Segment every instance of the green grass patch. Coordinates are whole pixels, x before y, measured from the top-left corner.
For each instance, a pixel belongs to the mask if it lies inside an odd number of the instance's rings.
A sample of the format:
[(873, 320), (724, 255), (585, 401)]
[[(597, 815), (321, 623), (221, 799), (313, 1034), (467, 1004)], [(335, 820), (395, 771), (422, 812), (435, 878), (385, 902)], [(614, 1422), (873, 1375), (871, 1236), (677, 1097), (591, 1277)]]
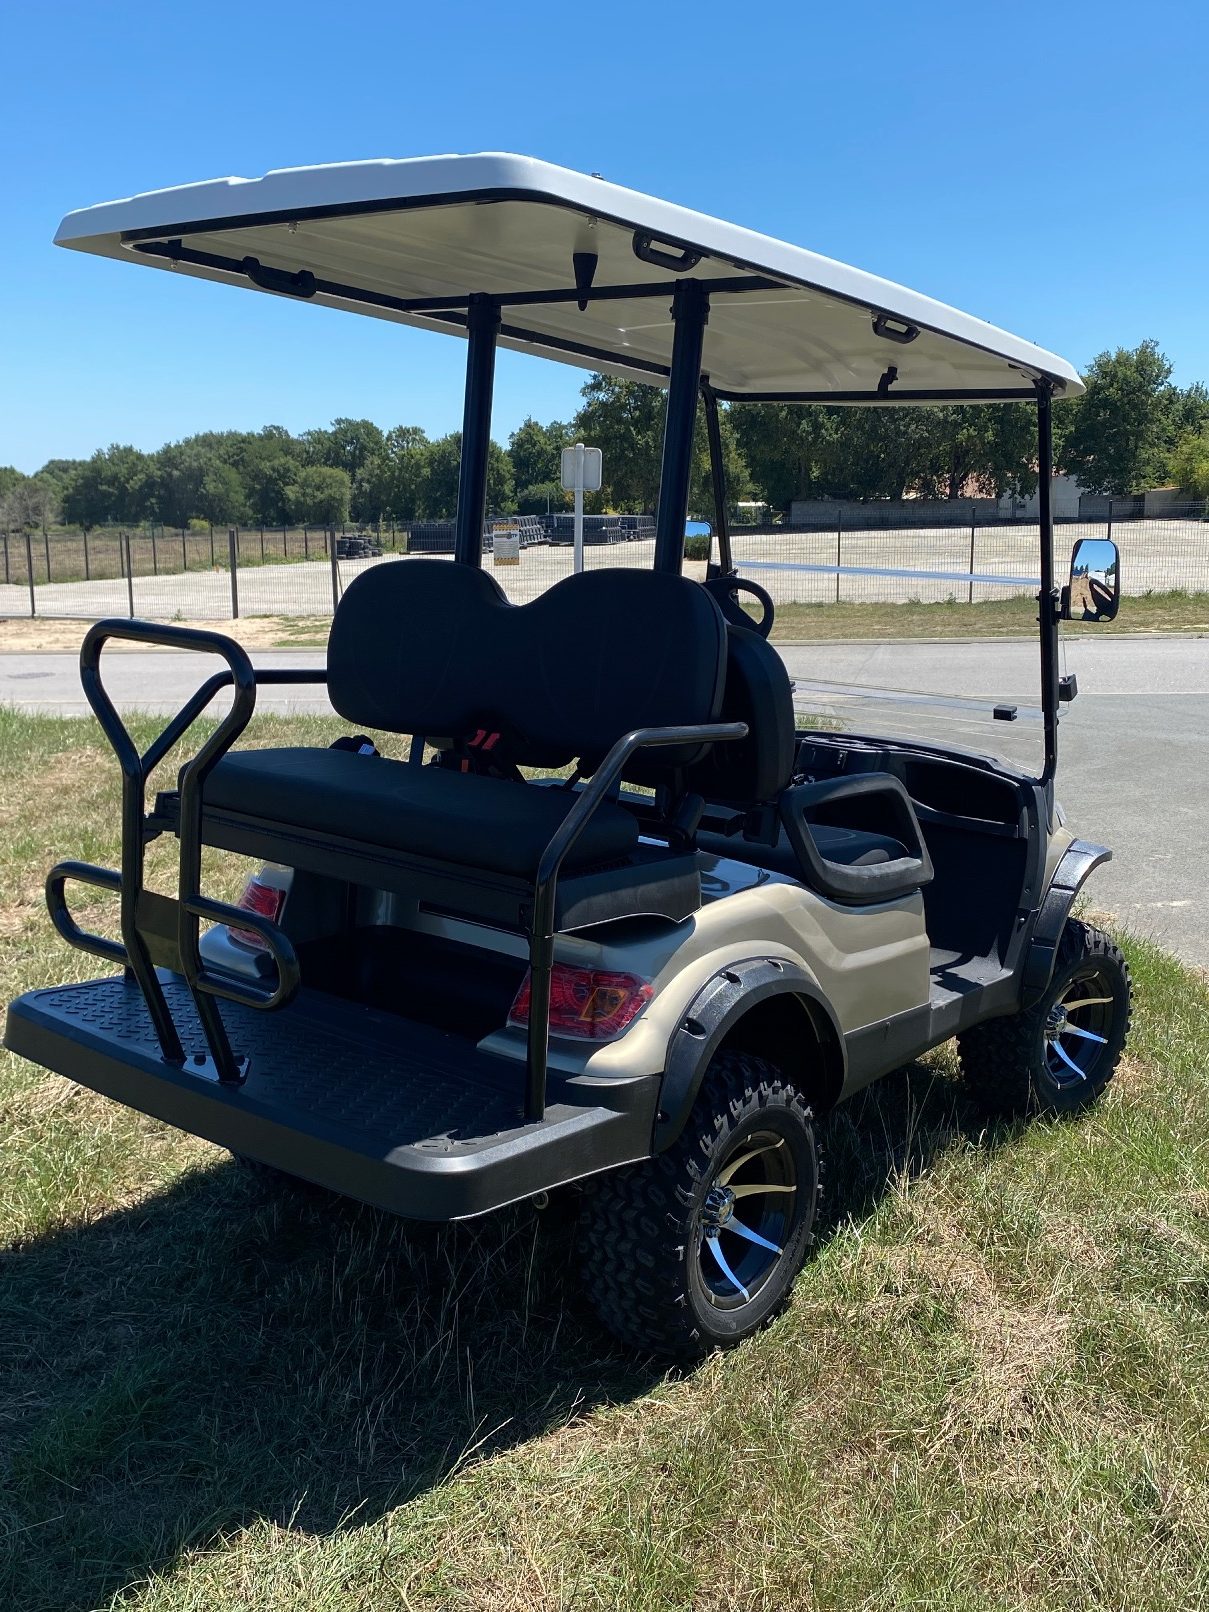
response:
[[(316, 1192), (274, 1189), (241, 1172), (221, 1153), (0, 1053), (0, 1606), (22, 1612), (79, 1612), (120, 1603), (124, 1612), (351, 1612), (355, 1609), (899, 1609), (1193, 1609), (1209, 1602), (1209, 985), (1147, 944), (1129, 944), (1139, 1006), (1130, 1057), (1102, 1105), (1076, 1122), (982, 1128), (946, 1051), (878, 1083), (828, 1122), (826, 1224), (788, 1315), (741, 1350), (683, 1377), (617, 1352), (586, 1314), (572, 1280), (571, 1197), (455, 1228), (417, 1228)], [(116, 769), (91, 723), (0, 714), (0, 997), (97, 969), (53, 937), (39, 895), (46, 865), (67, 854), (113, 863), (118, 853)], [(323, 740), (338, 723), (258, 717), (259, 740)], [(239, 870), (216, 858), (211, 889), (230, 892)]]
[[(896, 639), (1030, 637), (1037, 631), (1037, 608), (1035, 598), (1023, 596), (999, 600), (886, 603), (778, 603), (772, 636), (774, 640)], [(1113, 623), (1062, 623), (1063, 634), (1104, 633), (1209, 632), (1209, 594), (1178, 590), (1126, 596)]]

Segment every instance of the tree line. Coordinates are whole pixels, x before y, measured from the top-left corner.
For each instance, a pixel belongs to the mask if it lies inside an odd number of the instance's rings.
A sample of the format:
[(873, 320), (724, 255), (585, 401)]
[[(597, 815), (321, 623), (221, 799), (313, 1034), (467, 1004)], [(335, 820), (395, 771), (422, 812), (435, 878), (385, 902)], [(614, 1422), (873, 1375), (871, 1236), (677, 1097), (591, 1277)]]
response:
[[(254, 432), (204, 432), (149, 453), (116, 444), (82, 460), (52, 460), (31, 477), (0, 467), (0, 521), (9, 528), (62, 522), (87, 529), (108, 524), (316, 526), (448, 518), (456, 509), (460, 432), (432, 439), (417, 425), (383, 430), (370, 420), (342, 418), (297, 436), (276, 425)], [(756, 499), (784, 512), (795, 497), (879, 498), (1028, 495), (1036, 486), (1034, 410), (1025, 405), (872, 408), (739, 405), (721, 410), (722, 443), (730, 500)], [(1182, 389), (1171, 384), (1172, 365), (1153, 340), (1098, 355), (1087, 368), (1085, 396), (1055, 407), (1055, 463), (1092, 492), (1122, 494), (1173, 481), (1197, 498), (1209, 497), (1209, 393), (1200, 383)], [(654, 509), (658, 491), (665, 394), (648, 386), (595, 373), (582, 388), (582, 406), (570, 422), (525, 420), (504, 445), (491, 443), (487, 495), (492, 513), (542, 513), (567, 507), (558, 478), (561, 447), (580, 439), (602, 448), (605, 484), (587, 507), (628, 513)], [(698, 416), (691, 495), (694, 512), (708, 513), (712, 503), (704, 419)]]

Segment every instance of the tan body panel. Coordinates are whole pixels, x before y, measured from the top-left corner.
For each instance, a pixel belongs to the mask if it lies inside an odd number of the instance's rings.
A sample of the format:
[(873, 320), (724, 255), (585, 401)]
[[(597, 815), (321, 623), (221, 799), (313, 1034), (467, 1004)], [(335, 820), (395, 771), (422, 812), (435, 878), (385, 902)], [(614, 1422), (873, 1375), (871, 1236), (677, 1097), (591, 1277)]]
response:
[[(653, 983), (654, 997), (630, 1031), (617, 1041), (593, 1050), (554, 1040), (551, 1044), (550, 1064), (561, 1071), (630, 1076), (663, 1071), (669, 1041), (699, 990), (722, 968), (757, 957), (779, 958), (800, 968), (814, 981), (844, 1034), (926, 1004), (929, 993), (929, 947), (920, 892), (882, 906), (846, 907), (830, 902), (790, 880), (740, 864), (718, 860), (710, 870), (715, 896), (690, 918), (677, 926), (651, 925), (649, 932), (620, 944), (602, 944), (583, 936), (559, 937), (558, 958), (587, 966), (631, 972)], [(482, 1042), (486, 1049), (524, 1059), (525, 1041), (519, 1031), (501, 1031)]]

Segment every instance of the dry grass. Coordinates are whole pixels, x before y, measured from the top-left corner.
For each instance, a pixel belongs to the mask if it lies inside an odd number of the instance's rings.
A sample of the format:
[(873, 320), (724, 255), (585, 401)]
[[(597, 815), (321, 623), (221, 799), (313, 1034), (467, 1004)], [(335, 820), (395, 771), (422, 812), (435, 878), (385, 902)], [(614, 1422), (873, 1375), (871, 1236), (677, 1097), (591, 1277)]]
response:
[[(567, 1200), (444, 1231), (407, 1225), (321, 1194), (267, 1188), (211, 1149), (0, 1054), (0, 1606), (19, 1612), (213, 1612), (625, 1609), (629, 1612), (1021, 1608), (1031, 1612), (1165, 1612), (1209, 1606), (1209, 1098), (1206, 1094), (1209, 988), (1150, 947), (1131, 946), (1141, 1002), (1127, 1074), (1096, 1112), (1074, 1123), (981, 1129), (946, 1053), (880, 1083), (829, 1121), (827, 1223), (788, 1315), (746, 1347), (682, 1377), (618, 1354), (590, 1321), (574, 1289)], [(0, 715), (1, 993), (90, 972), (54, 939), (35, 899), (44, 866), (57, 855), (115, 858), (116, 783), (86, 724)]]
[[(777, 604), (772, 638), (780, 642), (858, 639), (888, 640), (1035, 637), (1036, 607), (1034, 599), (1024, 597), (974, 602), (902, 603)], [(1209, 594), (1174, 591), (1126, 597), (1116, 622), (1099, 624), (1065, 623), (1063, 632), (1209, 634)], [(223, 631), (250, 649), (326, 647), (330, 618), (299, 616), (252, 616), (233, 621), (181, 621), (173, 624)], [(88, 625), (87, 621), (55, 619), (0, 619), (0, 652), (43, 651), (76, 652)], [(112, 652), (136, 648), (116, 641)]]

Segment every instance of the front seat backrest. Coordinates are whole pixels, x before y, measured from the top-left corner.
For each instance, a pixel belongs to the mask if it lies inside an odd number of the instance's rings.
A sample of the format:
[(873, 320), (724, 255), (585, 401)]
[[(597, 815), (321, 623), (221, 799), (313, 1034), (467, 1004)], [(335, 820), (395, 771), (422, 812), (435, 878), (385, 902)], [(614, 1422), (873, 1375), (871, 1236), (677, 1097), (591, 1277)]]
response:
[(767, 641), (749, 629), (728, 624), (727, 670), (721, 721), (743, 721), (748, 727), (747, 739), (716, 747), (686, 774), (685, 787), (701, 795), (708, 803), (744, 808), (775, 801), (791, 781), (796, 753), (796, 738), (791, 684), (782, 659)]

